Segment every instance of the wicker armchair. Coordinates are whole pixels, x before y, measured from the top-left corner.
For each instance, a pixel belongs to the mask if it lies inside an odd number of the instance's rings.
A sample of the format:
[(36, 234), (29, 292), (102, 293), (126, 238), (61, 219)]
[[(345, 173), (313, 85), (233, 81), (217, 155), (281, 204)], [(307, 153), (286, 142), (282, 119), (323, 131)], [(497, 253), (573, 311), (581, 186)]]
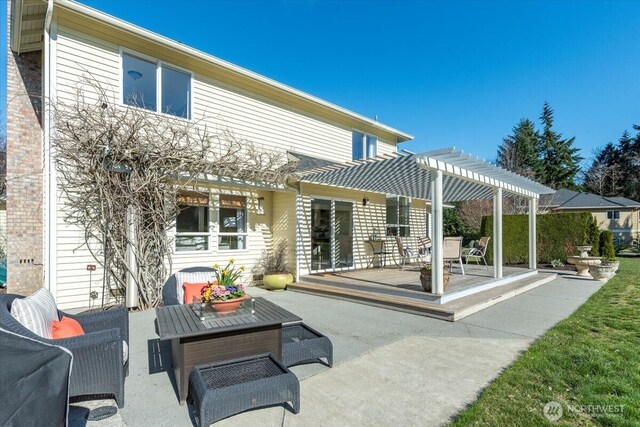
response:
[(123, 341), (129, 343), (128, 313), (126, 308), (122, 307), (93, 313), (78, 315), (74, 315), (60, 311), (58, 315), (73, 318), (79, 322), (85, 331), (85, 335), (70, 338), (58, 339), (49, 339), (38, 336), (26, 328), (11, 316), (10, 310), (12, 303), (16, 298), (25, 298), (18, 295), (7, 294), (0, 296), (0, 324), (2, 328), (20, 335), (43, 342), (67, 348), (74, 355), (69, 388), (69, 397), (106, 394), (113, 395), (119, 408), (124, 407), (124, 388), (125, 378), (128, 374), (129, 362), (123, 364)]

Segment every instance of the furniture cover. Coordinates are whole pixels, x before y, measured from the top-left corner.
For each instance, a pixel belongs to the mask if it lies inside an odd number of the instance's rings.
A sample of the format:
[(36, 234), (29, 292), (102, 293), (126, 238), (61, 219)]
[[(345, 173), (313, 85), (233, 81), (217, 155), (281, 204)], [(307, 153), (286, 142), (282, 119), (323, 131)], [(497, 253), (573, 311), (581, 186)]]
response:
[(17, 334), (0, 327), (0, 400), (1, 404), (0, 415), (0, 426), (63, 426), (67, 424), (70, 375), (73, 357), (69, 350)]

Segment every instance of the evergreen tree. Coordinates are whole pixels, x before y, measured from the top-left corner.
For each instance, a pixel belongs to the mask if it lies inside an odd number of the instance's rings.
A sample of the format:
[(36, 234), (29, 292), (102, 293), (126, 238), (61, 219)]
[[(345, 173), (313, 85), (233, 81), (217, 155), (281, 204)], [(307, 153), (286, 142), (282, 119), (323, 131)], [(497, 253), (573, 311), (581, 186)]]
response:
[(503, 139), (503, 143), (498, 147), (497, 165), (518, 174), (540, 180), (543, 178), (544, 170), (539, 155), (538, 144), (539, 136), (534, 127), (534, 123), (531, 120), (523, 118), (512, 130), (512, 134)]
[(542, 158), (544, 169), (543, 183), (555, 189), (562, 188), (568, 188), (572, 189), (577, 187), (575, 180), (576, 176), (580, 170), (579, 162), (583, 159), (578, 155), (579, 149), (572, 146), (576, 138), (563, 139), (561, 134), (553, 130), (553, 110), (547, 101), (545, 101), (542, 114), (540, 118), (543, 126), (543, 130), (540, 136), (540, 147), (542, 154)]
[(591, 165), (585, 173), (585, 186), (587, 190), (605, 196), (623, 196), (635, 200), (640, 200), (640, 127), (634, 124), (634, 130), (639, 131), (634, 138), (628, 131), (624, 131), (617, 144), (609, 143), (597, 152)]

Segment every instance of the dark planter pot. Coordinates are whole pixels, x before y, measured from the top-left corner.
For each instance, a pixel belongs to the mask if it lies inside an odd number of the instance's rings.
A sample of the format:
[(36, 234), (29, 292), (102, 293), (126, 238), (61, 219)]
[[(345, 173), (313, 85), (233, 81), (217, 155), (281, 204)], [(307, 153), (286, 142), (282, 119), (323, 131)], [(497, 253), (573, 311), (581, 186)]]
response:
[[(432, 293), (432, 270), (420, 270), (420, 280), (423, 288), (425, 292)], [(446, 291), (448, 286), (449, 278), (449, 268), (445, 267), (443, 273), (443, 280), (444, 290)]]

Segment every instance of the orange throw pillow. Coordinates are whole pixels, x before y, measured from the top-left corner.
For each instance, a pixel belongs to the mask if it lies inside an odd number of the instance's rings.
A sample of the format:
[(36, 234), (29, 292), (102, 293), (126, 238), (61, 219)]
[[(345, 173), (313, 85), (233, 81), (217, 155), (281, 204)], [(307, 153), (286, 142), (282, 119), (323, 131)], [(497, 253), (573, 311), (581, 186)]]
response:
[(184, 282), (182, 286), (184, 291), (184, 299), (183, 304), (192, 304), (194, 303), (193, 299), (196, 298), (199, 302), (201, 298), (201, 289), (208, 284), (206, 283), (192, 283)]
[(55, 339), (67, 338), (84, 335), (85, 333), (82, 327), (79, 322), (72, 318), (63, 316), (61, 320), (54, 320), (52, 325), (53, 337)]

